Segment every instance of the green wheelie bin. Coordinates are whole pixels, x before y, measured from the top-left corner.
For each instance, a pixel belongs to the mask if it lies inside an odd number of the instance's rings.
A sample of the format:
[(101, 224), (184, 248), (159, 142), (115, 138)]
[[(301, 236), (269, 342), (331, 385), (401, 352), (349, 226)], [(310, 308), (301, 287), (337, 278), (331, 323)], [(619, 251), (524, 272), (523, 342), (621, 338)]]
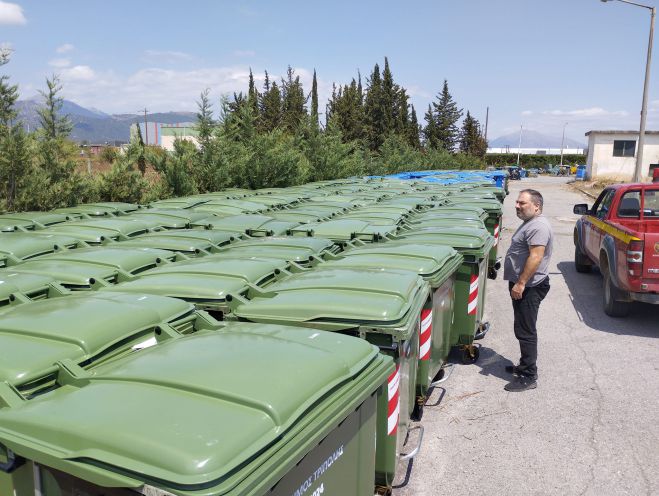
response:
[(307, 237), (265, 237), (261, 238), (254, 238), (237, 242), (222, 249), (219, 253), (234, 258), (256, 258), (265, 256), (296, 263), (302, 267), (309, 267), (319, 260), (324, 260), (341, 251), (341, 248), (330, 240), (321, 238)]
[(473, 345), (474, 340), (482, 339), (489, 330), (489, 323), (485, 322), (483, 318), (485, 303), (488, 261), (490, 250), (494, 241), (492, 236), (486, 230), (479, 228), (453, 227), (433, 228), (402, 233), (397, 241), (391, 241), (387, 243), (409, 244), (413, 243), (449, 246), (461, 253), (464, 259), (456, 275), (454, 313), (450, 344), (461, 348), (462, 358), (465, 363), (474, 363), (479, 357), (479, 348)]
[(202, 230), (198, 229), (183, 229), (179, 230), (170, 230), (146, 234), (127, 241), (122, 241), (120, 247), (147, 248), (151, 248), (176, 252), (192, 258), (207, 255), (218, 252), (220, 248), (228, 245), (237, 239), (232, 233), (207, 229)]
[(75, 239), (70, 237), (51, 234), (47, 235), (34, 236), (34, 233), (18, 232), (8, 232), (2, 234), (0, 240), (0, 268), (17, 265), (24, 261), (37, 258), (46, 255), (51, 254), (71, 246), (75, 247), (79, 243)]
[[(59, 379), (65, 386), (66, 363), (87, 368), (92, 364), (103, 363), (147, 346), (157, 338), (156, 329), (167, 327), (175, 331), (180, 327), (187, 328), (193, 306), (183, 301), (155, 296), (85, 293), (84, 296), (72, 296), (20, 304), (21, 300), (0, 309), (0, 348), (2, 356), (0, 363), (0, 411), (38, 397), (56, 387)], [(38, 494), (34, 485), (34, 467), (0, 443), (0, 494), (21, 496)], [(212, 328), (214, 320), (210, 319), (196, 328)]]
[(68, 290), (59, 284), (56, 279), (48, 275), (27, 273), (20, 273), (7, 269), (0, 272), (0, 309), (15, 302), (35, 301), (48, 298), (63, 296), (70, 294)]
[(290, 231), (290, 235), (295, 236), (316, 236), (329, 239), (337, 243), (346, 244), (356, 239), (365, 242), (375, 242), (382, 241), (398, 232), (399, 228), (398, 224), (375, 224), (365, 221), (357, 219), (346, 219), (338, 218), (330, 221), (323, 222), (304, 224)]
[(391, 488), (399, 459), (410, 459), (417, 453), (422, 441), (423, 428), (419, 426), (418, 442), (415, 449), (403, 455), (404, 444), (410, 430), (410, 419), (416, 403), (416, 379), (418, 362), (420, 317), (430, 297), (430, 286), (415, 273), (407, 271), (328, 267), (319, 266), (313, 270), (293, 275), (261, 291), (256, 290), (248, 291), (247, 297), (228, 295), (233, 312), (230, 318), (236, 320), (312, 327), (360, 337), (379, 347), (380, 351), (394, 359), (396, 370), (388, 377), (388, 392), (378, 403), (377, 451), (376, 460), (376, 484), (383, 488)]
[(410, 271), (416, 273), (429, 283), (431, 288), (431, 297), (420, 316), (419, 355), (417, 378), (417, 402), (413, 418), (420, 420), (427, 397), (434, 380), (440, 379), (450, 351), (451, 332), (455, 294), (455, 285), (456, 273), (463, 262), (463, 257), (451, 247), (416, 244), (390, 246), (385, 244), (369, 245), (345, 251), (326, 264), (330, 267), (342, 267), (351, 268), (358, 267), (379, 269), (384, 271), (392, 269)]
[(48, 226), (63, 223), (70, 219), (65, 215), (49, 212), (21, 212), (19, 213), (7, 213), (0, 215), (0, 231), (11, 230), (11, 227), (15, 227), (19, 230), (28, 231), (43, 229)]
[(244, 234), (255, 237), (262, 236), (283, 235), (290, 229), (299, 225), (299, 223), (279, 220), (269, 216), (254, 214), (241, 214), (239, 215), (223, 217), (206, 217), (197, 223), (193, 223), (193, 226), (205, 226), (212, 230), (230, 232)]
[(378, 353), (377, 348), (360, 339), (316, 330), (242, 323), (233, 323), (183, 336), (174, 335), (126, 355), (100, 363), (80, 364), (74, 359), (58, 361), (51, 371), (52, 389), (30, 399), (13, 389), (0, 391), (0, 453), (10, 453), (13, 461), (0, 466), (6, 473), (19, 459), (32, 466), (36, 488), (42, 496), (80, 495), (127, 496), (135, 494), (158, 496), (293, 496), (371, 496), (374, 492), (376, 413), (377, 400), (386, 394), (387, 378), (394, 369), (391, 359)]
[(485, 222), (486, 227), (490, 233), (494, 238), (494, 243), (491, 250), (488, 271), (488, 277), (491, 279), (496, 279), (498, 271), (501, 266), (501, 262), (497, 255), (499, 240), (502, 227), (503, 207), (501, 203), (495, 199), (491, 199), (457, 198), (451, 201), (461, 206), (470, 206), (484, 209), (488, 216)]

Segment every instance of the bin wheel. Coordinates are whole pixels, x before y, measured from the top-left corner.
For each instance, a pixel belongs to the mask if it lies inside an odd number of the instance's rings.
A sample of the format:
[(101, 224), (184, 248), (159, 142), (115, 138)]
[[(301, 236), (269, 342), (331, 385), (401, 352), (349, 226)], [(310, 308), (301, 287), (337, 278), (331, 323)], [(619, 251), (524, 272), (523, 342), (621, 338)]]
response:
[(480, 355), (480, 351), (479, 347), (471, 345), (462, 347), (462, 364), (473, 364), (478, 360)]
[(411, 414), (411, 419), (415, 421), (421, 421), (422, 417), (423, 417), (425, 400), (427, 398), (421, 397), (417, 397), (417, 401), (416, 402), (413, 410)]
[(498, 272), (496, 269), (492, 268), (488, 268), (487, 277), (487, 278), (492, 280), (496, 280), (498, 273)]

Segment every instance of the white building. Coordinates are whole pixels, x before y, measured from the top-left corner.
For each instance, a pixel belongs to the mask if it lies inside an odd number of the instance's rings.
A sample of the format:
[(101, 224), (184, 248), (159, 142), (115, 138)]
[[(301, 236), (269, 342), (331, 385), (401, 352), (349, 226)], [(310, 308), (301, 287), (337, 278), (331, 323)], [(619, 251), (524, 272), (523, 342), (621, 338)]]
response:
[[(593, 179), (605, 177), (628, 181), (633, 178), (636, 162), (636, 148), (639, 135), (638, 131), (590, 131), (585, 134), (588, 138), (588, 153), (586, 175), (587, 179)], [(642, 177), (651, 177), (654, 168), (659, 168), (659, 131), (646, 131), (642, 167)]]
[(160, 143), (161, 147), (168, 151), (174, 151), (174, 141), (177, 139), (187, 140), (192, 142), (199, 149), (198, 132), (196, 128), (192, 126), (183, 127), (177, 126), (162, 126), (161, 128)]
[[(522, 155), (561, 155), (561, 148), (520, 148), (507, 146), (505, 147), (493, 147), (487, 149), (486, 153), (491, 154), (512, 154), (517, 155), (518, 151)], [(563, 148), (563, 155), (578, 154), (584, 154), (585, 150), (582, 148)]]

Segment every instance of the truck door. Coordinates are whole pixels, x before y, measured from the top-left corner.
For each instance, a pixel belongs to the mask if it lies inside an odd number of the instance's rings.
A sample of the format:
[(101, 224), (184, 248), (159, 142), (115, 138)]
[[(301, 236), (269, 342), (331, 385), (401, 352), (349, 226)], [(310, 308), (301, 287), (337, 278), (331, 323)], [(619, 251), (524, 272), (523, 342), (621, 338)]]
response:
[(587, 254), (594, 260), (599, 260), (599, 252), (603, 231), (597, 224), (597, 220), (602, 221), (606, 218), (609, 212), (615, 192), (615, 189), (607, 189), (602, 192), (594, 205), (587, 223), (584, 227), (585, 231), (584, 233), (585, 237), (584, 243)]

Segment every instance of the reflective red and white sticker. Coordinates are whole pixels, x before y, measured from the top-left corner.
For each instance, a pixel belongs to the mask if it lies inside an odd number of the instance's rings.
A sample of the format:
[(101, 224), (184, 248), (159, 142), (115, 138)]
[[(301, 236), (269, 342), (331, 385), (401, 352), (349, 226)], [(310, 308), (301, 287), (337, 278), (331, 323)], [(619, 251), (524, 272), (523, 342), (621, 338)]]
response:
[(471, 276), (469, 293), (468, 302), (468, 315), (475, 315), (477, 310), (478, 298), (479, 282), (478, 273)]
[(394, 372), (388, 377), (388, 428), (387, 435), (396, 435), (399, 418), (400, 404), (400, 397), (399, 393), (400, 385), (400, 365), (398, 364)]
[(433, 316), (432, 309), (423, 309), (421, 313), (421, 320), (419, 344), (419, 358), (422, 360), (429, 360), (430, 358), (432, 327), (432, 318)]
[(497, 246), (499, 241), (500, 229), (499, 224), (497, 223), (494, 228), (494, 246)]

